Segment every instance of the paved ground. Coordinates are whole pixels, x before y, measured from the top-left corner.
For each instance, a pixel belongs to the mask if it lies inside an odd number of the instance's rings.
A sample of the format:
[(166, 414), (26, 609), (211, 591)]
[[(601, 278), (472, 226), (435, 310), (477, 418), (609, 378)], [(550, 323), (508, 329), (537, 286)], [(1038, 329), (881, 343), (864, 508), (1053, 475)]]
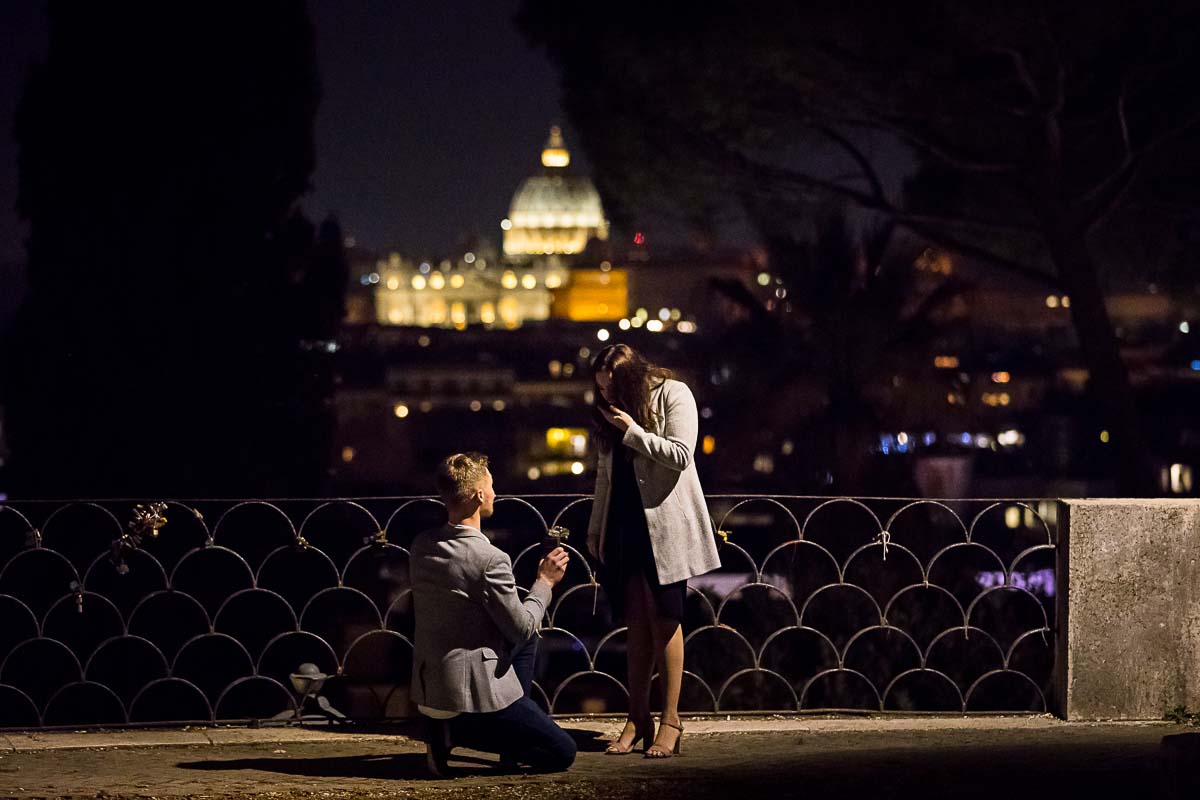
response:
[(422, 744), (395, 730), (336, 732), (306, 729), (195, 729), (125, 732), (0, 734), (0, 797), (35, 798), (334, 798), (454, 798), (485, 795), (500, 800), (511, 798), (685, 798), (832, 797), (1006, 798), (1034, 794), (1068, 799), (1099, 791), (1138, 795), (1138, 800), (1162, 796), (1160, 745), (1163, 736), (1196, 730), (1163, 723), (1068, 724), (1051, 718), (846, 718), (780, 717), (689, 721), (681, 757), (658, 763), (637, 756), (613, 757), (600, 753), (619, 723), (605, 720), (564, 721), (580, 744), (580, 756), (570, 772), (555, 775), (499, 774), (489, 757), (456, 750), (459, 778), (431, 781), (424, 773)]

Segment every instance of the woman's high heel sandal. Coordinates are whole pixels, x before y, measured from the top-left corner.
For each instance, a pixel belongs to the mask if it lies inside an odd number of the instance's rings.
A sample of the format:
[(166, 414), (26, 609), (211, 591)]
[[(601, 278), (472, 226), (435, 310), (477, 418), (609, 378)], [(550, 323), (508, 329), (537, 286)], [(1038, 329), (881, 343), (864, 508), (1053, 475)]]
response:
[(604, 752), (608, 755), (625, 755), (633, 752), (637, 743), (641, 741), (644, 748), (648, 748), (653, 740), (655, 735), (653, 717), (647, 717), (640, 725), (632, 719), (626, 719), (626, 725), (634, 725), (635, 735), (628, 745), (622, 745), (619, 740), (610, 744)]
[(668, 758), (681, 753), (681, 745), (683, 730), (682, 724), (678, 725), (673, 724), (660, 719), (660, 732), (665, 727), (674, 728), (678, 733), (673, 748), (669, 750), (656, 742), (646, 749), (644, 756), (646, 758)]

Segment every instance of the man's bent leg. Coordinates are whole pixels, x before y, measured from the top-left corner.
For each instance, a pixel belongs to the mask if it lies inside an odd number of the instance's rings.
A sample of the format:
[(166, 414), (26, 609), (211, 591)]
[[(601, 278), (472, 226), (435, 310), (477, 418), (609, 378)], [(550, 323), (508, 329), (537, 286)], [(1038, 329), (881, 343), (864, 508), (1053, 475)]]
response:
[(499, 711), (482, 714), (462, 714), (452, 720), (452, 734), (455, 745), (500, 755), (502, 759), (528, 765), (539, 771), (559, 771), (567, 769), (574, 761), (577, 749), (573, 739), (530, 699), (526, 697)]

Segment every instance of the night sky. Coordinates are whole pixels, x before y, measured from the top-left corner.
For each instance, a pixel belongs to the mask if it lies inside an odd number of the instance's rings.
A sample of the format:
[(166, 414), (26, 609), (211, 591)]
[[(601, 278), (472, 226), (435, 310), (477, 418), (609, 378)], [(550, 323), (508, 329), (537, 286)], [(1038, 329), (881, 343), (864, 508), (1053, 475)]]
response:
[[(435, 255), (451, 247), (465, 234), (478, 233), (499, 243), (499, 223), (520, 180), (538, 168), (538, 157), (550, 124), (562, 122), (556, 73), (541, 53), (529, 49), (511, 22), (518, 0), (442, 0), (416, 3), (393, 0), (309, 0), (324, 91), (317, 119), (317, 167), (304, 209), (316, 220), (334, 212), (349, 235), (368, 248), (397, 247), (412, 255)], [(17, 151), (11, 130), (29, 62), (44, 55), (48, 33), (45, 0), (5, 0), (0, 6), (0, 120), (5, 131), (0, 139), (0, 296), (12, 292), (14, 266), (23, 260), (24, 225), (16, 215)]]

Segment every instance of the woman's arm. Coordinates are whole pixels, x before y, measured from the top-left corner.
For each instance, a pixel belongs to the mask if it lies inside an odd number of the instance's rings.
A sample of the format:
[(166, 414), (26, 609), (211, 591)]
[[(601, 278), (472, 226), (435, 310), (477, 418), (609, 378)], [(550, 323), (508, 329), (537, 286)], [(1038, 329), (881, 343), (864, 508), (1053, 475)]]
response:
[(682, 472), (692, 464), (698, 429), (698, 416), (696, 403), (690, 389), (681, 382), (672, 382), (663, 387), (666, 408), (662, 437), (647, 431), (633, 421), (623, 435), (623, 444), (656, 462), (674, 470)]

